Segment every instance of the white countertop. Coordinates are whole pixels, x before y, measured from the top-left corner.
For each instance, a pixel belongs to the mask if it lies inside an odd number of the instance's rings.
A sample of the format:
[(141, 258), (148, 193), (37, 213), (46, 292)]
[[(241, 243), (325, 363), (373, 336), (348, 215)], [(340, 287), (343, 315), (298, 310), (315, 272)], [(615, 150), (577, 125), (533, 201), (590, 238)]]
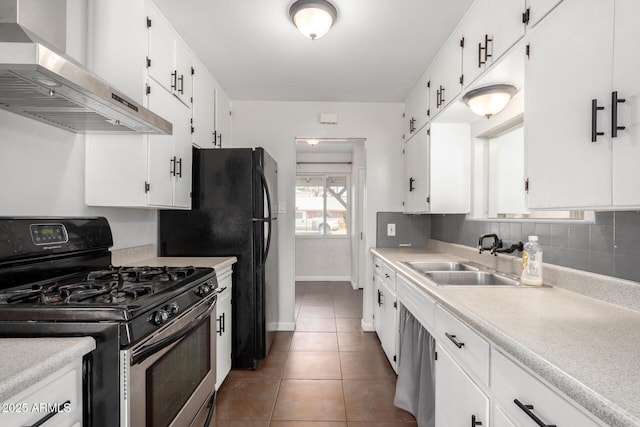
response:
[(94, 338), (89, 337), (72, 337), (68, 338), (4, 338), (0, 339), (0, 394), (0, 403), (16, 395), (22, 391), (77, 359), (81, 359), (86, 354), (94, 350), (96, 346)]
[(452, 255), (413, 249), (393, 248), (373, 248), (372, 252), (446, 308), (479, 332), (610, 426), (640, 426), (640, 312), (621, 307), (573, 292), (555, 287), (447, 287), (438, 286), (399, 261), (441, 261), (461, 259)]
[(230, 267), (237, 262), (237, 258), (233, 256), (228, 257), (154, 257), (128, 262), (126, 260), (122, 263), (125, 265), (134, 267), (139, 266), (147, 266), (156, 267), (160, 266), (181, 267), (187, 266), (200, 267), (209, 267), (220, 271), (225, 268)]

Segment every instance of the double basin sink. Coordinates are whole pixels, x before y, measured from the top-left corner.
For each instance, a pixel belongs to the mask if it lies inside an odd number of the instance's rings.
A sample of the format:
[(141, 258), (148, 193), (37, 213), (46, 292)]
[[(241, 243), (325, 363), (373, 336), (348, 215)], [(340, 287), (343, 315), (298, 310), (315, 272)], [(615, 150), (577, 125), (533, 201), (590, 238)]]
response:
[(520, 282), (517, 276), (500, 273), (475, 263), (464, 261), (466, 262), (402, 262), (407, 266), (442, 286), (520, 286)]

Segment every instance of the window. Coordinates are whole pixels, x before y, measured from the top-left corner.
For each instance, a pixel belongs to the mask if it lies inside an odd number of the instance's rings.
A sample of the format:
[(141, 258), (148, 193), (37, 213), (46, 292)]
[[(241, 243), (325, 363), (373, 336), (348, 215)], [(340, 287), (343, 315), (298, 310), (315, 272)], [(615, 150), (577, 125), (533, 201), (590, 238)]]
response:
[(348, 175), (325, 174), (327, 175), (297, 175), (296, 180), (296, 235), (348, 236), (349, 200), (348, 196), (349, 186)]

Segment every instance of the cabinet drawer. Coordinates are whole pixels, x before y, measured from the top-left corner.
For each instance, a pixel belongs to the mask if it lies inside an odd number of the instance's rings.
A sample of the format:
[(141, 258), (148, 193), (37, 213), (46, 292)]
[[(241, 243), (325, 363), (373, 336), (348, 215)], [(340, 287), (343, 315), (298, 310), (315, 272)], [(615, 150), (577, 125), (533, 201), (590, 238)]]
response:
[(376, 274), (382, 277), (383, 277), (383, 262), (378, 257), (374, 257), (373, 260), (373, 264), (374, 274)]
[(396, 278), (396, 274), (394, 270), (385, 263), (383, 263), (382, 266), (382, 277), (385, 283), (389, 288), (395, 292), (396, 288), (396, 284), (395, 282)]
[(422, 325), (430, 334), (434, 335), (435, 327), (435, 311), (436, 303), (422, 291), (401, 276), (398, 276), (396, 281), (397, 289), (397, 296), (398, 300)]
[(82, 363), (80, 360), (63, 368), (33, 385), (12, 398), (0, 404), (0, 426), (21, 426), (34, 425), (59, 407), (57, 413), (41, 425), (45, 427), (70, 426), (82, 419)]
[(489, 375), (489, 355), (490, 347), (489, 343), (440, 306), (436, 306), (436, 341), (443, 343), (443, 346), (449, 349), (450, 353), (463, 368), (478, 379), (483, 385), (488, 385)]
[(223, 269), (219, 271), (216, 270), (216, 279), (217, 277), (218, 287), (221, 289), (225, 287), (230, 288), (231, 288), (232, 284), (232, 271), (231, 267), (228, 267)]
[[(491, 386), (495, 397), (506, 413), (518, 427), (536, 427), (540, 424), (533, 420), (535, 416), (546, 425), (595, 427), (600, 425), (579, 409), (569, 400), (552, 389), (522, 367), (495, 349), (492, 353), (491, 368)], [(523, 405), (530, 405), (526, 410), (517, 405), (516, 400)]]

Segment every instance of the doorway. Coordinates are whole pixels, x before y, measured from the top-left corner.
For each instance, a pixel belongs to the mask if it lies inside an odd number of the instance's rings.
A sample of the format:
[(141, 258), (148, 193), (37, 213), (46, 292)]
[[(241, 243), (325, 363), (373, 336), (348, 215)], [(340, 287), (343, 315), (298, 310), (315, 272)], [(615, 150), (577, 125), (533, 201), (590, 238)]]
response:
[(295, 274), (296, 282), (349, 282), (354, 289), (364, 288), (364, 273), (366, 258), (364, 254), (364, 226), (366, 189), (365, 185), (366, 169), (365, 140), (352, 138), (344, 139), (320, 139), (298, 138), (295, 142), (296, 159), (295, 256)]

